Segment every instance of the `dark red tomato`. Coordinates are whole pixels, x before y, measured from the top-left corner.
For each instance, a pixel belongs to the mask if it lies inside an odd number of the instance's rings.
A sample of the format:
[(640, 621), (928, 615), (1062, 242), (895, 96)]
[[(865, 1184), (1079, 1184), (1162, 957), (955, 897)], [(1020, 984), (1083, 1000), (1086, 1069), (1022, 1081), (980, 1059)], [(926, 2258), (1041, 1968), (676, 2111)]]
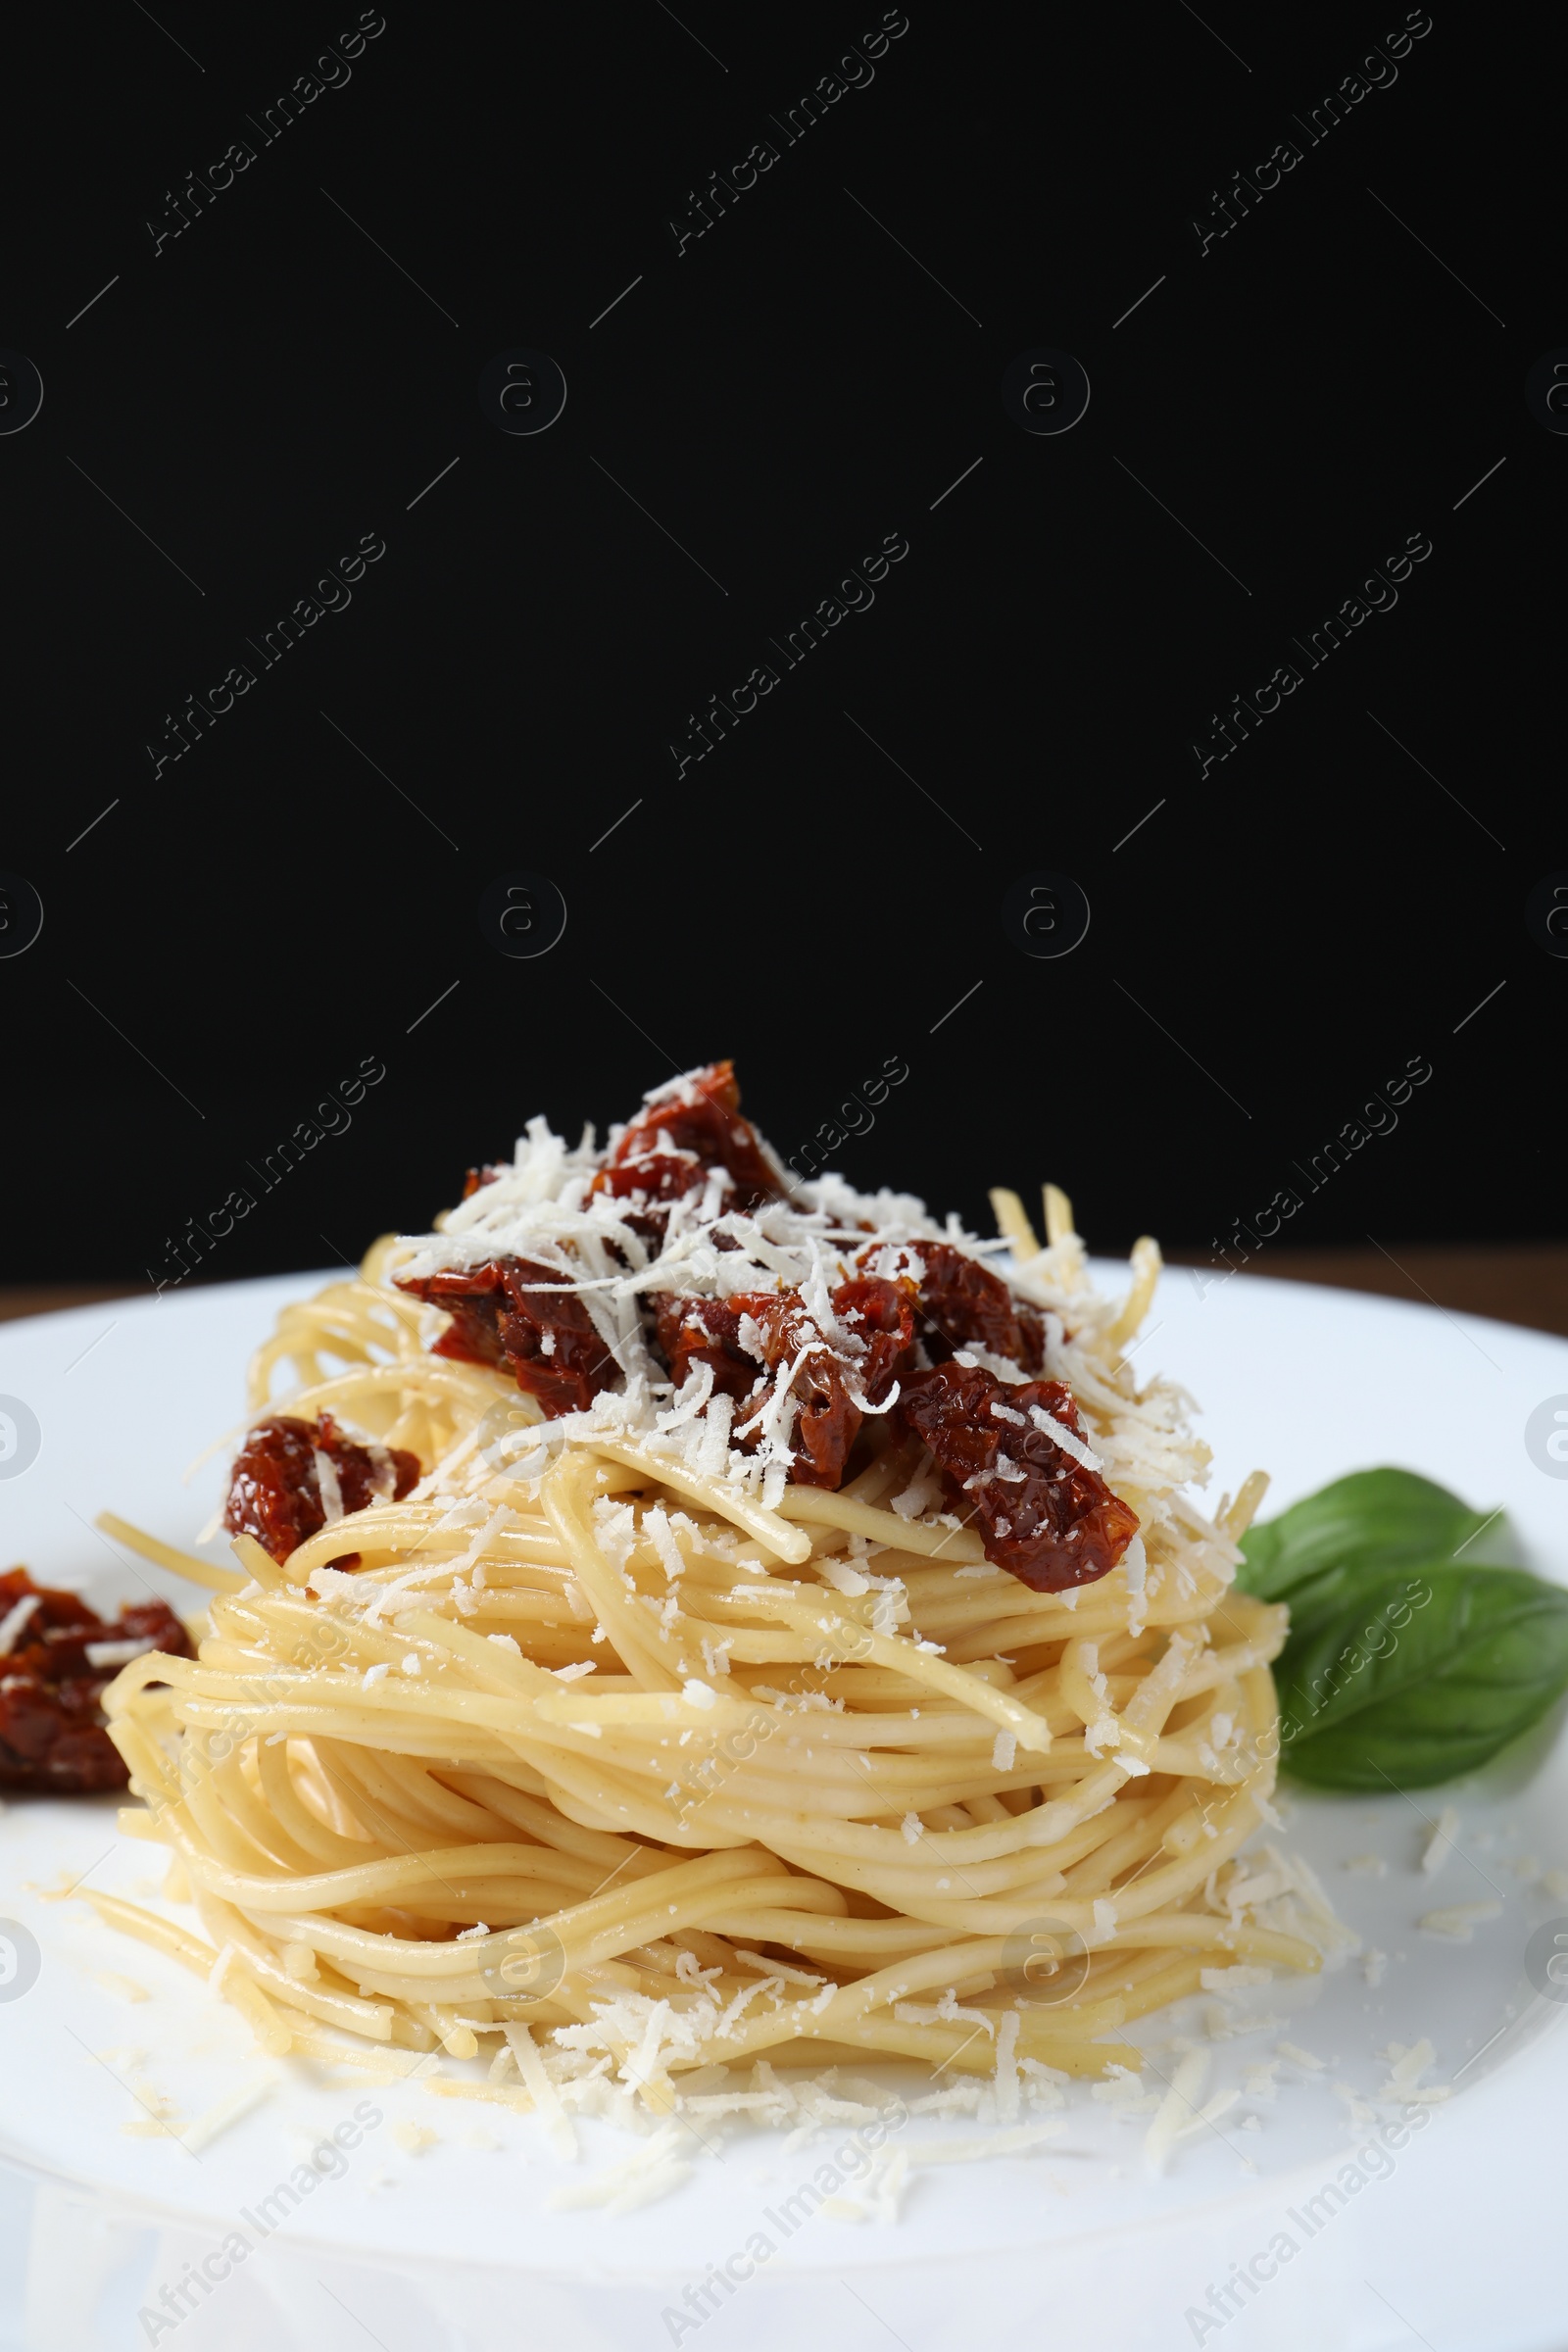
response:
[(433, 1347), (435, 1354), (511, 1371), (519, 1388), (538, 1397), (548, 1418), (589, 1408), (595, 1395), (618, 1379), (620, 1368), (575, 1291), (562, 1287), (566, 1278), (544, 1264), (507, 1255), (468, 1269), (453, 1269), (417, 1279), (399, 1276), (396, 1287), (450, 1313), (453, 1322)]
[(724, 1167), (737, 1190), (733, 1205), (746, 1211), (789, 1196), (749, 1122), (739, 1115), (740, 1094), (729, 1059), (705, 1067), (683, 1082), (680, 1091), (646, 1107), (629, 1123), (595, 1181), (594, 1191), (612, 1189), (612, 1171), (621, 1165), (667, 1154), (668, 1150), (689, 1154), (702, 1168)]
[[(933, 1360), (943, 1360), (968, 1345), (978, 1345), (1031, 1372), (1039, 1372), (1044, 1362), (1044, 1324), (1038, 1309), (1016, 1298), (1004, 1281), (985, 1265), (947, 1243), (920, 1241), (908, 1246), (908, 1255), (919, 1258), (924, 1269), (917, 1286), (921, 1336)], [(861, 1264), (882, 1254), (878, 1251), (861, 1252)]]
[[(316, 1422), (288, 1415), (271, 1416), (253, 1426), (235, 1461), (223, 1520), (228, 1533), (253, 1535), (274, 1560), (281, 1562), (327, 1522), (316, 1453), (326, 1455), (336, 1471), (343, 1512), (349, 1514), (379, 1498), (401, 1499), (419, 1479), (420, 1465), (416, 1454), (401, 1448), (368, 1448), (345, 1437), (328, 1413)], [(340, 1557), (338, 1567), (353, 1565), (359, 1554)]]
[(758, 1358), (742, 1348), (739, 1337), (741, 1306), (737, 1301), (664, 1294), (655, 1299), (658, 1345), (677, 1389), (683, 1386), (694, 1365), (708, 1365), (714, 1375), (714, 1392), (740, 1401), (749, 1396), (764, 1376)]
[[(669, 1297), (659, 1302), (659, 1340), (678, 1386), (695, 1364), (707, 1363), (713, 1370), (715, 1391), (743, 1402), (753, 1397), (764, 1375), (798, 1363), (790, 1393), (797, 1402), (794, 1479), (801, 1484), (836, 1489), (865, 1416), (855, 1395), (880, 1405), (912, 1348), (914, 1318), (908, 1285), (864, 1278), (837, 1287), (829, 1297), (834, 1315), (864, 1345), (861, 1354), (839, 1354), (822, 1339), (798, 1291), (732, 1295), (727, 1300)], [(740, 1328), (744, 1316), (754, 1325), (762, 1363), (741, 1344)], [(760, 1432), (742, 1434), (742, 1447), (754, 1447)]]
[(905, 1425), (926, 1445), (943, 1473), (954, 1507), (981, 1533), (986, 1557), (1036, 1591), (1058, 1591), (1097, 1581), (1118, 1563), (1139, 1527), (1138, 1517), (1100, 1477), (1073, 1458), (1033, 1418), (1037, 1410), (1082, 1439), (1082, 1428), (1070, 1389), (1059, 1381), (1035, 1381), (1008, 1386), (981, 1367), (966, 1368), (949, 1360), (907, 1380), (896, 1410)]
[(75, 1594), (36, 1586), (24, 1568), (0, 1576), (0, 1622), (8, 1618), (19, 1602), (31, 1598), (35, 1604), (15, 1631), (10, 1649), (0, 1657), (0, 1788), (58, 1794), (97, 1792), (124, 1788), (128, 1770), (108, 1736), (99, 1699), (104, 1687), (120, 1672), (120, 1664), (91, 1661), (89, 1644), (137, 1642), (179, 1657), (192, 1655), (191, 1642), (177, 1617), (160, 1600), (130, 1604), (115, 1620), (105, 1620)]
[(881, 1405), (895, 1378), (908, 1366), (917, 1330), (917, 1307), (912, 1284), (863, 1277), (840, 1285), (830, 1294), (834, 1314), (865, 1344), (865, 1353), (854, 1360), (858, 1383), (869, 1403)]
[[(696, 1159), (687, 1155), (648, 1152), (605, 1167), (597, 1176), (593, 1189), (628, 1204), (621, 1212), (622, 1218), (656, 1253), (663, 1243), (671, 1203), (704, 1188), (708, 1173)], [(726, 1178), (724, 1207), (734, 1206), (733, 1188)]]
[(798, 1291), (735, 1295), (729, 1302), (755, 1322), (769, 1374), (798, 1364), (789, 1392), (798, 1405), (793, 1437), (796, 1455), (792, 1475), (796, 1483), (832, 1489), (841, 1483), (843, 1468), (864, 1417), (849, 1397), (845, 1362), (822, 1342)]

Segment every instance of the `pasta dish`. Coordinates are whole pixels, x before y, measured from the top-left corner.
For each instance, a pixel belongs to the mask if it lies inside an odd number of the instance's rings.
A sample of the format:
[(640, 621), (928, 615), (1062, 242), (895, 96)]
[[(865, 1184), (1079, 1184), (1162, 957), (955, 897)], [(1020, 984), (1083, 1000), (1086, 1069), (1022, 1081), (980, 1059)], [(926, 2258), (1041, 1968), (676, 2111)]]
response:
[(562, 2082), (592, 2076), (659, 2114), (706, 2069), (901, 2058), (944, 2076), (1097, 2075), (1140, 2060), (1122, 2031), (1224, 1970), (1318, 1968), (1309, 1888), (1237, 1859), (1270, 1809), (1279, 1736), (1270, 1662), (1286, 1638), (1286, 1611), (1232, 1588), (1261, 1478), (1210, 1517), (1192, 1498), (1208, 1463), (1177, 1388), (1141, 1375), (1132, 1349), (1160, 1269), (1153, 1243), (1138, 1243), (1125, 1298), (1096, 1292), (1066, 1198), (1046, 1187), (1043, 1243), (1014, 1194), (994, 1193), (999, 1238), (978, 1239), (906, 1196), (793, 1177), (744, 1117), (727, 1062), (657, 1089), (627, 1125), (570, 1147), (535, 1118), (509, 1162), (471, 1171), (465, 1198), (425, 1235), (377, 1241), (359, 1273), (287, 1309), (258, 1352), (224, 1517), (239, 1566), (232, 1574), (109, 1520), (127, 1543), (214, 1589), (196, 1656), (144, 1648), (104, 1692), (110, 1735), (130, 1772), (132, 1832), (172, 1848), (169, 1889), (194, 1906), (191, 1930), (106, 1896), (100, 1911), (199, 1967), (275, 2051), (477, 2054), (484, 2046), (547, 2113)]

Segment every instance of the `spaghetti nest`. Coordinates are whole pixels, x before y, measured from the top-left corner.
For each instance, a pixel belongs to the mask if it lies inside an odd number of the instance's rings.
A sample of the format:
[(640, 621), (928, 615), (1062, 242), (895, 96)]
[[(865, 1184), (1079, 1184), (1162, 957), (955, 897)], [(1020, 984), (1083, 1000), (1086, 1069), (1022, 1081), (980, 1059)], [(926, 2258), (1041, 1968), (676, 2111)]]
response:
[(1270, 1670), (1286, 1615), (1230, 1589), (1257, 1480), (1212, 1521), (1181, 1490), (1200, 1458), (1166, 1389), (1138, 1387), (1124, 1352), (1158, 1267), (1144, 1244), (1127, 1303), (1099, 1298), (1058, 1197), (1051, 1247), (1041, 1249), (1005, 1196), (1017, 1283), (1069, 1317), (1054, 1326), (1086, 1432), (1143, 1529), (1136, 1555), (1076, 1592), (1037, 1592), (994, 1564), (923, 1474), (917, 1445), (883, 1423), (868, 1466), (837, 1492), (787, 1482), (771, 1508), (741, 1483), (697, 1473), (674, 1440), (577, 1421), (551, 1432), (504, 1371), (432, 1353), (440, 1319), (391, 1285), (410, 1245), (378, 1243), (358, 1278), (288, 1309), (252, 1368), (253, 1406), (270, 1410), (276, 1367), (293, 1362), (292, 1413), (332, 1415), (422, 1464), (418, 1486), (323, 1526), (278, 1566), (249, 1536), (235, 1542), (245, 1576), (192, 1566), (219, 1593), (197, 1657), (141, 1656), (111, 1687), (105, 1705), (145, 1815), (127, 1825), (175, 1848), (174, 1874), (212, 1942), (111, 1902), (104, 1911), (208, 1971), (270, 2049), (341, 2054), (349, 2040), (468, 2057), (497, 2035), (541, 2104), (549, 2082), (590, 2071), (666, 2111), (685, 2074), (760, 2058), (800, 2065), (897, 2057), (966, 2075), (1028, 2062), (1085, 2076), (1140, 2061), (1118, 2030), (1238, 1964), (1315, 1970), (1322, 1956), (1279, 1871), (1249, 1878), (1237, 1852), (1270, 1809), (1278, 1723)]

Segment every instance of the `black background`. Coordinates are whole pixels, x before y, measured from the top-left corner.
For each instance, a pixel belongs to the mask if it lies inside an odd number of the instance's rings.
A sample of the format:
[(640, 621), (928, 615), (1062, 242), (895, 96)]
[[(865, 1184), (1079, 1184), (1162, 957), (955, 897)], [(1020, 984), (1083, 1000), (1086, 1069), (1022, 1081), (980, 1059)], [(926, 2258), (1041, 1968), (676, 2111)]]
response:
[[(42, 893), (43, 934), (0, 971), (8, 1139), (3, 1156), (4, 1279), (167, 1278), (167, 1242), (244, 1186), (258, 1205), (201, 1263), (213, 1280), (353, 1254), (385, 1226), (418, 1226), (536, 1110), (564, 1132), (624, 1115), (673, 1069), (733, 1052), (751, 1111), (789, 1153), (891, 1056), (910, 1073), (836, 1161), (856, 1183), (910, 1187), (980, 1221), (988, 1182), (1065, 1184), (1093, 1244), (1117, 1249), (1146, 1227), (1200, 1252), (1288, 1185), (1304, 1197), (1291, 1241), (1538, 1236), (1561, 1229), (1550, 1131), (1568, 971), (1529, 940), (1524, 899), (1567, 860), (1554, 693), (1565, 441), (1530, 419), (1523, 376), (1567, 336), (1559, 269), (1561, 29), (1538, 15), (1525, 40), (1442, 8), (1396, 72), (1315, 145), (1298, 123), (1404, 12), (969, 12), (917, 5), (862, 85), (789, 145), (779, 122), (882, 14), (606, 7), (466, 14), (389, 7), (351, 74), (268, 144), (259, 120), (357, 13), (193, 12), (169, 0), (14, 27), (4, 111), (9, 240), (0, 338), (42, 369), (44, 409), (0, 450), (7, 586), (7, 784), (0, 863)], [(1416, 532), (1434, 553), (1235, 755), (1200, 777), (1191, 743)], [(1042, 866), (1076, 877), (1093, 906), (1088, 938), (1060, 961), (1026, 957), (1001, 927), (1008, 886)], [(1028, 436), (1003, 411), (1003, 369), (1035, 345), (1075, 353), (1094, 394), (1070, 434)], [(479, 370), (517, 345), (555, 356), (569, 398), (548, 434), (505, 436), (479, 411)], [(553, 877), (570, 916), (548, 956), (507, 960), (479, 933), (485, 886), (515, 867)], [(1415, 1056), (1433, 1072), (1385, 1134), (1313, 1194), (1295, 1171)], [(387, 1071), (337, 1134), (265, 1195), (251, 1170), (368, 1056)], [(892, 532), (910, 552), (796, 669), (770, 648)], [(272, 668), (248, 648), (369, 532), (387, 552)], [(1204, 254), (1189, 222), (1287, 137), (1303, 160)], [(185, 756), (153, 772), (167, 718), (245, 661), (258, 682)], [(769, 661), (774, 692), (677, 780), (689, 716)], [(667, 223), (762, 138), (779, 160), (682, 252)], [(176, 237), (169, 198), (243, 138), (256, 160)]]

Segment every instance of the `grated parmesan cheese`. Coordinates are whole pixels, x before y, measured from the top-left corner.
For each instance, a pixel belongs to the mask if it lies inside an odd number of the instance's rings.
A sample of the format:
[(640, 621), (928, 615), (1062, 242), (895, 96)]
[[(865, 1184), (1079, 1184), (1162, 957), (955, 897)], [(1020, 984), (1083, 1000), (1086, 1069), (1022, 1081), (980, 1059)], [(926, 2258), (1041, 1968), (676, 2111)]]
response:
[(115, 1972), (97, 1971), (94, 1980), (106, 1990), (133, 2004), (138, 2004), (150, 1998), (147, 1988), (136, 1982)]
[(8, 1655), (13, 1649), (18, 1637), (41, 1603), (43, 1594), (35, 1592), (24, 1595), (14, 1603), (0, 1622), (0, 1656)]
[(1456, 1941), (1470, 1942), (1476, 1926), (1500, 1916), (1503, 1906), (1499, 1900), (1487, 1899), (1435, 1909), (1422, 1915), (1418, 1924), (1423, 1932)]
[(1205, 2082), (1210, 2062), (1206, 2051), (1197, 2046), (1183, 2054), (1147, 2133), (1144, 2148), (1146, 2164), (1152, 2173), (1162, 2173), (1186, 2126), (1202, 2112), (1196, 2105)]
[(188, 2149), (197, 2154), (250, 2113), (271, 2093), (279, 2079), (275, 2071), (250, 2082), (220, 2100), (183, 2128), (179, 2135)]
[(1084, 1468), (1097, 1472), (1103, 1471), (1104, 1460), (1096, 1453), (1064, 1424), (1058, 1421), (1038, 1405), (1030, 1405), (1029, 1416), (1037, 1429)]
[(1460, 1816), (1451, 1804), (1443, 1806), (1422, 1855), (1420, 1866), (1423, 1875), (1435, 1876), (1455, 1846), (1460, 1828)]
[(1451, 2095), (1451, 2085), (1420, 2085), (1422, 2077), (1433, 2065), (1436, 2053), (1431, 2039), (1423, 2038), (1410, 2048), (1395, 2041), (1381, 2054), (1390, 2065), (1389, 2077), (1377, 2095), (1384, 2100), (1436, 2104)]
[(689, 2178), (693, 2167), (675, 2155), (681, 2128), (673, 2121), (659, 2129), (642, 2149), (589, 2177), (583, 2183), (557, 2187), (546, 2200), (550, 2210), (566, 2211), (602, 2208), (612, 2218), (671, 2192)]
[(155, 1639), (149, 1638), (90, 1642), (85, 1644), (85, 1655), (88, 1665), (97, 1670), (120, 1668), (156, 1647)]
[(1336, 2095), (1347, 2103), (1349, 2123), (1357, 2129), (1363, 2129), (1377, 2121), (1376, 2108), (1368, 2102), (1353, 2085), (1336, 2081), (1331, 2086)]

